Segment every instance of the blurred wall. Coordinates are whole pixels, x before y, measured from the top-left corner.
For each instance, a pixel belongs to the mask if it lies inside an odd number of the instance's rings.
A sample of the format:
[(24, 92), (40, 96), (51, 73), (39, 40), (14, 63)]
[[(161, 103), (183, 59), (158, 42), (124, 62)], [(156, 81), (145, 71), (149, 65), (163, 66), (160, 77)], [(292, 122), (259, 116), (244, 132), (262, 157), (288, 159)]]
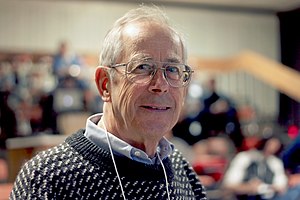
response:
[[(57, 48), (58, 42), (64, 39), (68, 39), (71, 43), (73, 47), (78, 53), (91, 54), (99, 54), (101, 43), (107, 31), (115, 19), (121, 16), (129, 9), (136, 7), (139, 4), (131, 3), (124, 3), (104, 1), (82, 1), (20, 0), (0, 0), (0, 51), (15, 52), (46, 52), (53, 53)], [(210, 9), (198, 7), (192, 7), (188, 6), (184, 7), (165, 5), (164, 8), (171, 19), (177, 27), (186, 33), (188, 45), (189, 54), (194, 56), (209, 57), (225, 57), (234, 55), (245, 49), (250, 49), (272, 59), (279, 60), (279, 39), (278, 20), (275, 13), (251, 12), (246, 12), (234, 10)], [(247, 102), (257, 109), (264, 118), (276, 119), (278, 112), (278, 95), (277, 91), (259, 80), (242, 72), (231, 72), (233, 73), (224, 74), (217, 76), (217, 88), (223, 93), (232, 97), (238, 104)]]

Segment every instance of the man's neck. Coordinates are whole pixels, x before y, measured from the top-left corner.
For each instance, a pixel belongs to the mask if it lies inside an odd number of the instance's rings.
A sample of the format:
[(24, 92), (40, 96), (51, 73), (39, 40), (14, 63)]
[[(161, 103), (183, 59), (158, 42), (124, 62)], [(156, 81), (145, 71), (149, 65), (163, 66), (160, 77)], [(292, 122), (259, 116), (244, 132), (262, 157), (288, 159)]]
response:
[(143, 150), (150, 158), (153, 158), (155, 155), (157, 150), (157, 146), (159, 142), (159, 140), (152, 138), (154, 139), (146, 139), (138, 138), (134, 139), (126, 137), (126, 135), (123, 135), (116, 131), (110, 130), (106, 125), (104, 117), (102, 117), (100, 121), (99, 121), (97, 125), (115, 136), (131, 145), (136, 148)]

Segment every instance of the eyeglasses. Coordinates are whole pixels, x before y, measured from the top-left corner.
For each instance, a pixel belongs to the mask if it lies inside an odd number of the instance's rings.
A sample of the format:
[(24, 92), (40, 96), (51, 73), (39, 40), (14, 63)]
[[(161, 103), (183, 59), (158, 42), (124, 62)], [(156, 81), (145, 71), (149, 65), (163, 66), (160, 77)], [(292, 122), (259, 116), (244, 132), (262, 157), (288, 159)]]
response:
[[(150, 60), (145, 59), (143, 60), (134, 60), (127, 63), (116, 64), (109, 67), (114, 68), (124, 66), (126, 67), (125, 72), (126, 78), (130, 81), (139, 84), (144, 84), (148, 83), (152, 80), (156, 73), (158, 69), (163, 70), (163, 74), (165, 79), (171, 87), (183, 87), (187, 86), (191, 79), (191, 76), (193, 72), (190, 67), (184, 64), (168, 62), (157, 62)], [(162, 64), (162, 67), (158, 67), (159, 64)]]

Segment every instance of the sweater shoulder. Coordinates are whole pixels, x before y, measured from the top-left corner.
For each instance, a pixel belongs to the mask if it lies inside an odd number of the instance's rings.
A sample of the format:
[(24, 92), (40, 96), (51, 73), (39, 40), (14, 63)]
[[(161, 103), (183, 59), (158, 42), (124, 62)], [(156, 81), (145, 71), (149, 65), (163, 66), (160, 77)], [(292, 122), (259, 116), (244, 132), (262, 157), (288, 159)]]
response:
[(186, 158), (183, 155), (179, 150), (175, 148), (170, 156), (170, 159), (173, 164), (182, 166), (188, 166), (190, 165)]
[(68, 165), (71, 163), (87, 162), (88, 161), (84, 161), (83, 157), (80, 152), (79, 149), (75, 148), (74, 147), (70, 141), (73, 141), (76, 136), (77, 133), (73, 135), (71, 135), (63, 142), (62, 143), (48, 149), (39, 152), (33, 157), (28, 161), (25, 164), (22, 168), (26, 168), (31, 171), (37, 171), (35, 172), (46, 170), (51, 170), (51, 168), (56, 169), (56, 170), (60, 168)]
[(74, 163), (78, 162), (79, 157), (75, 156), (76, 152), (72, 150), (68, 144), (64, 142), (64, 143), (61, 144), (46, 150), (40, 152), (31, 159), (25, 163), (20, 172), (24, 171), (31, 172), (32, 176), (30, 177), (34, 177), (34, 174), (42, 174), (46, 172), (50, 172), (55, 170), (59, 170), (65, 167), (72, 162)]

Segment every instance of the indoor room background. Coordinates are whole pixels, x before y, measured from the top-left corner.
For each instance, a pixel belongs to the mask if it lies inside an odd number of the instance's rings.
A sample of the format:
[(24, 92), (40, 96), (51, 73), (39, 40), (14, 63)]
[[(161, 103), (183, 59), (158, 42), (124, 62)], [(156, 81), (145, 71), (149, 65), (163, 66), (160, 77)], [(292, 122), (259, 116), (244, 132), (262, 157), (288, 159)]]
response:
[[(113, 21), (119, 17), (126, 11), (139, 5), (139, 3), (127, 3), (103, 1), (46, 1), (32, 0), (22, 1), (14, 0), (10, 1), (0, 0), (0, 48), (1, 52), (26, 52), (52, 54), (57, 50), (58, 43), (63, 40), (69, 40), (73, 49), (79, 54), (98, 56), (102, 40)], [(245, 50), (251, 50), (280, 62), (280, 46), (279, 23), (278, 18), (275, 13), (268, 11), (224, 9), (212, 9), (199, 7), (168, 5), (161, 5), (178, 28), (186, 34), (189, 56), (212, 58), (232, 57)], [(232, 71), (233, 72), (220, 74), (216, 77), (218, 90), (232, 97), (237, 104), (249, 104), (259, 111), (259, 116), (271, 121), (276, 120), (278, 115), (279, 97), (278, 91), (255, 77), (244, 72)]]
[[(241, 127), (245, 135), (254, 134), (264, 131), (285, 135), (291, 127), (298, 128), (300, 124), (300, 94), (299, 90), (300, 50), (299, 28), (295, 28), (299, 22), (299, 9), (281, 12), (268, 9), (244, 8), (182, 3), (163, 3), (159, 0), (157, 4), (167, 13), (175, 27), (185, 34), (188, 49), (189, 63), (195, 70), (186, 104), (189, 111), (193, 112), (199, 108), (198, 101), (207, 90), (207, 81), (214, 80), (217, 93), (225, 96), (232, 100), (240, 117)], [(4, 74), (6, 69), (13, 65), (7, 63), (16, 58), (21, 60), (22, 66), (19, 73), (31, 73), (30, 78), (32, 86), (37, 89), (43, 88), (44, 92), (51, 92), (55, 87), (55, 80), (49, 76), (42, 76), (47, 70), (51, 70), (51, 58), (58, 50), (59, 44), (63, 41), (67, 41), (71, 50), (84, 59), (85, 65), (81, 71), (72, 71), (79, 76), (83, 77), (90, 85), (91, 93), (89, 97), (99, 97), (94, 82), (94, 71), (98, 64), (98, 56), (100, 52), (103, 39), (114, 21), (120, 17), (127, 11), (140, 5), (143, 1), (61, 0), (0, 0), (0, 77)], [(58, 131), (64, 137), (45, 137), (38, 141), (31, 139), (8, 142), (8, 149), (17, 150), (20, 144), (27, 146), (22, 152), (12, 151), (6, 156), (10, 170), (10, 174), (6, 176), (5, 181), (12, 182), (21, 164), (35, 153), (27, 148), (46, 141), (47, 147), (58, 143), (77, 128), (86, 125), (81, 115), (76, 121), (64, 122), (64, 127), (60, 127), (61, 123), (57, 121)], [(243, 60), (244, 68), (235, 67), (235, 62), (243, 52), (250, 52), (250, 58)], [(101, 102), (87, 105), (88, 114), (101, 111)], [(33, 133), (25, 125), (21, 129), (25, 131), (18, 136), (29, 136)], [(287, 77), (279, 71), (272, 71), (273, 66), (284, 71), (290, 73), (291, 77)], [(212, 70), (205, 60), (219, 61)], [(34, 118), (42, 115), (40, 111), (31, 109)], [(23, 100), (32, 99), (33, 93), (27, 93)], [(23, 110), (19, 108), (13, 108), (14, 112), (18, 113)], [(58, 119), (50, 117), (49, 123)], [(249, 69), (255, 69), (255, 73), (250, 73)], [(294, 25), (284, 26), (294, 21)], [(227, 68), (222, 68), (222, 64), (226, 64)], [(5, 118), (6, 113), (0, 113)], [(37, 148), (33, 151), (42, 150)], [(81, 106), (81, 102), (76, 102)]]

